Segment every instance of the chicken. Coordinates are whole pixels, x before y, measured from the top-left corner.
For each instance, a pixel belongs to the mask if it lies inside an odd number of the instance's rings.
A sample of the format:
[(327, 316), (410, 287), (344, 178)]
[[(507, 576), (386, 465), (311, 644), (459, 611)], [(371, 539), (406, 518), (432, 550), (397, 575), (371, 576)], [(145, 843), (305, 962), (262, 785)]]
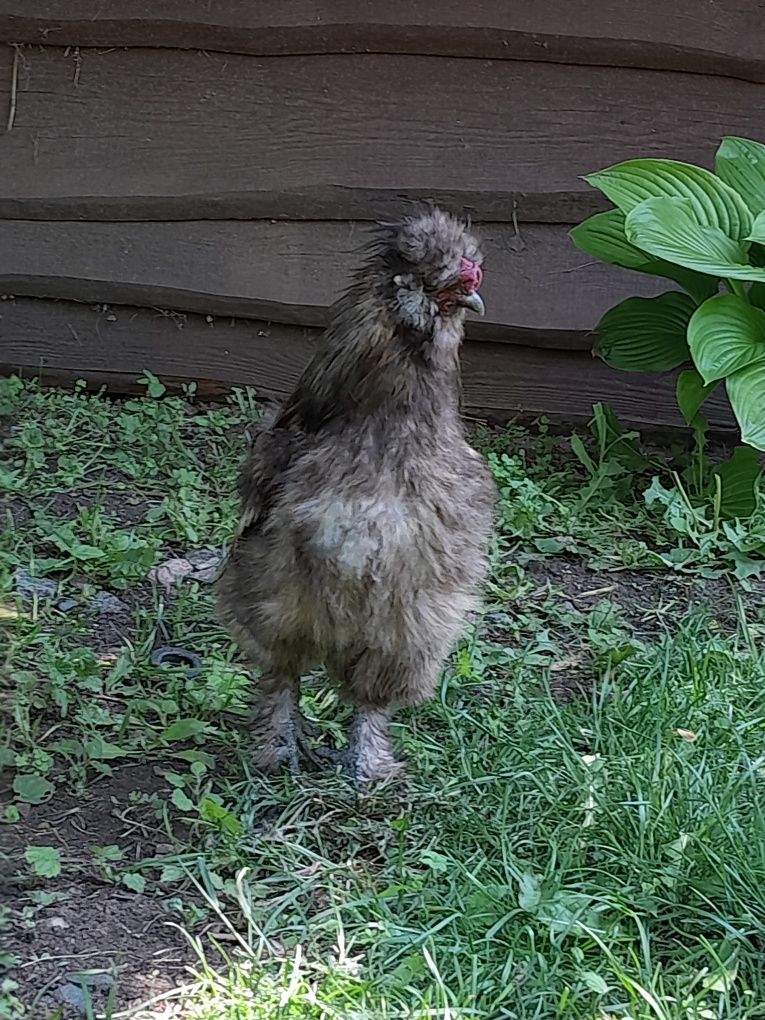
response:
[(459, 415), (460, 383), (459, 355), (466, 309), (483, 314), (480, 286), (482, 255), (466, 224), (437, 208), (428, 208), (381, 227), (367, 249), (367, 260), (336, 307), (322, 343), (275, 421), (257, 436), (240, 477), (241, 519), (218, 584), (219, 618), (259, 671), (252, 718), (256, 765), (267, 772), (284, 764), (298, 769), (299, 755), (309, 747), (299, 707), (300, 675), (323, 664), (329, 681), (356, 710), (347, 751), (351, 772), (360, 785), (392, 779), (402, 771), (387, 729), (395, 709), (421, 703), (432, 695), (445, 659), (477, 602), (485, 571), (496, 496), (495, 486), (482, 457), (469, 446)]

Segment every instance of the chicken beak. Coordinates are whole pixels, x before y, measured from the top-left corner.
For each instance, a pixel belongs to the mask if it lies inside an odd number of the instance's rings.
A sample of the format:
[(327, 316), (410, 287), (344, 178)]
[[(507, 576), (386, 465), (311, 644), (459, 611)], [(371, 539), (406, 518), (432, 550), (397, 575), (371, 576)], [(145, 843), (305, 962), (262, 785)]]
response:
[(457, 299), (457, 304), (472, 311), (481, 316), (485, 315), (485, 307), (482, 299), (477, 291), (473, 291), (469, 293), (460, 295)]

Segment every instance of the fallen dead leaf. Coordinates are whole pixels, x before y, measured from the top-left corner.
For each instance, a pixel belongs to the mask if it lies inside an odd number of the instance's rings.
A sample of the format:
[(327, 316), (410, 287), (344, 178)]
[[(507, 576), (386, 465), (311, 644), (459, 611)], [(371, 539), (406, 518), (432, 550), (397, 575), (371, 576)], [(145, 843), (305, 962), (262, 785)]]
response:
[(18, 610), (16, 608), (3, 605), (0, 605), (0, 620), (13, 620), (22, 618), (29, 619), (29, 614)]
[(149, 578), (169, 593), (173, 590), (178, 580), (193, 572), (194, 568), (193, 564), (184, 558), (171, 558), (149, 571)]
[(563, 671), (579, 665), (582, 663), (582, 656), (574, 654), (563, 658), (552, 663), (550, 667), (550, 671), (555, 673)]

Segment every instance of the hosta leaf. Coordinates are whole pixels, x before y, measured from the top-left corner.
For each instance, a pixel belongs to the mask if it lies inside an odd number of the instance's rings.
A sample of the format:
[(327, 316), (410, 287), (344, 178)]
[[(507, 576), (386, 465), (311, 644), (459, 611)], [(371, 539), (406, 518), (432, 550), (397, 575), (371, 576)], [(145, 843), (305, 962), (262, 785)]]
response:
[(694, 363), (706, 384), (727, 377), (746, 366), (758, 361), (765, 361), (765, 312), (752, 306), (743, 298), (733, 295), (723, 295), (709, 300), (699, 307), (692, 316), (688, 328), (688, 341)]
[(733, 136), (723, 138), (715, 157), (715, 169), (718, 177), (740, 194), (755, 215), (765, 210), (765, 145), (752, 140)]
[(686, 337), (687, 326), (695, 307), (694, 301), (686, 294), (671, 292), (652, 298), (635, 297), (627, 299), (605, 313), (595, 329), (598, 338), (594, 353), (612, 367), (630, 371), (666, 371), (691, 359)]
[(748, 240), (756, 242), (760, 244), (765, 244), (765, 212), (760, 212), (755, 218)]
[(578, 249), (607, 263), (675, 281), (700, 304), (718, 290), (718, 281), (708, 276), (654, 257), (638, 248), (627, 240), (625, 233), (625, 216), (620, 210), (614, 209), (590, 217), (570, 231), (570, 237)]
[(651, 256), (628, 242), (625, 233), (625, 216), (618, 208), (605, 212), (593, 215), (570, 231), (570, 237), (578, 249), (599, 259), (604, 262), (628, 268), (639, 269), (647, 262), (651, 260)]
[(741, 243), (733, 240), (719, 229), (701, 226), (696, 222), (686, 201), (672, 198), (651, 198), (632, 209), (624, 221), (628, 241), (658, 257), (709, 275), (734, 279), (765, 281), (765, 269), (751, 266), (748, 262), (745, 249)]
[(645, 264), (639, 271), (649, 274), (656, 275), (675, 282), (694, 299), (695, 304), (699, 305), (717, 292), (719, 288), (719, 279), (711, 275), (707, 275), (661, 259), (655, 259)]
[(748, 292), (748, 299), (751, 304), (758, 308), (765, 310), (765, 283), (753, 283)]
[(700, 374), (694, 367), (679, 373), (676, 386), (676, 397), (679, 408), (687, 425), (692, 425), (703, 403), (715, 387), (716, 383), (705, 384)]
[(733, 410), (739, 424), (743, 441), (759, 450), (765, 451), (765, 359), (741, 369), (726, 379), (726, 387)]
[(757, 484), (761, 471), (757, 452), (750, 445), (737, 448), (730, 458), (715, 468), (713, 473), (720, 478), (721, 488), (720, 514), (724, 519), (749, 518), (755, 511), (757, 504)]
[(687, 202), (691, 216), (699, 225), (717, 228), (732, 239), (739, 240), (746, 238), (751, 230), (752, 214), (741, 196), (723, 181), (708, 170), (685, 163), (659, 159), (638, 159), (624, 162), (585, 177), (586, 181), (604, 193), (623, 213), (628, 214), (645, 200), (655, 198), (675, 198)]

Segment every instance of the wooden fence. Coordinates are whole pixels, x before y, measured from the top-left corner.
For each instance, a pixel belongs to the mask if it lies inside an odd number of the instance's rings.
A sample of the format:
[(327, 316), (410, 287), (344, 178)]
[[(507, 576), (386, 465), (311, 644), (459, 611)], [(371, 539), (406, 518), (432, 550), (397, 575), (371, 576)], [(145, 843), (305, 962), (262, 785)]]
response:
[[(354, 0), (0, 0), (0, 111), (8, 129), (0, 137), (0, 319), (0, 367), (56, 382), (81, 377), (129, 391), (144, 368), (170, 380), (196, 380), (203, 394), (249, 383), (265, 397), (281, 397), (295, 379), (354, 261), (371, 220), (399, 211), (405, 198), (428, 197), (472, 214), (486, 243), (486, 319), (471, 323), (463, 356), (466, 404), (495, 416), (541, 412), (573, 419), (588, 414), (594, 400), (608, 400), (628, 422), (675, 424), (673, 374), (651, 377), (613, 372), (590, 356), (591, 328), (605, 309), (625, 295), (659, 293), (667, 284), (594, 263), (573, 248), (566, 234), (571, 224), (606, 206), (578, 175), (632, 156), (669, 156), (709, 165), (722, 134), (759, 135), (765, 94), (764, 3), (748, 0), (537, 0), (527, 4), (500, 0), (389, 0), (385, 4)], [(721, 398), (710, 409), (715, 425), (729, 425), (731, 412)]]

